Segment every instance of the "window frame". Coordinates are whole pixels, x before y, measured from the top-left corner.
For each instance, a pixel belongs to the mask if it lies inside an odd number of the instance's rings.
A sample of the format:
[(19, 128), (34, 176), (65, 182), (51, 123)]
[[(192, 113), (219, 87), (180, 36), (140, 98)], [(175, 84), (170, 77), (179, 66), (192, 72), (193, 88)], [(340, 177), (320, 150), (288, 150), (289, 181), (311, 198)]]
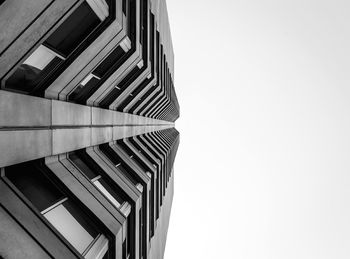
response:
[[(110, 24), (115, 18), (115, 13), (114, 11), (116, 7), (115, 1), (111, 1), (109, 7), (105, 0), (84, 0), (73, 10), (68, 12), (69, 14), (63, 15), (58, 21), (59, 26), (56, 27), (46, 32), (45, 37), (32, 47), (28, 55), (23, 56), (19, 61), (16, 66), (11, 69), (8, 74), (1, 79), (1, 88), (10, 91), (25, 94), (42, 97), (45, 95), (45, 91), (59, 75), (61, 75), (74, 59), (76, 56), (81, 54), (91, 42), (97, 38)], [(73, 48), (69, 54), (65, 55), (58, 51), (44, 42), (51, 37), (68, 18), (74, 13), (83, 3), (87, 4), (100, 22)], [(56, 54), (54, 55), (62, 60), (58, 61), (53, 66), (47, 67), (46, 71), (42, 70), (34, 81), (35, 86), (30, 86), (29, 89), (24, 89), (20, 87), (7, 86), (7, 82), (33, 53), (42, 45)]]
[[(44, 177), (64, 195), (64, 197), (56, 202), (45, 209), (41, 211), (37, 208), (17, 186), (7, 177), (6, 168), (1, 168), (1, 172), (0, 176), (3, 181), (8, 184), (17, 196), (21, 198), (25, 205), (26, 205), (44, 222), (45, 222), (49, 229), (57, 235), (62, 242), (73, 250), (76, 254), (85, 258), (92, 259), (96, 257), (86, 257), (87, 254), (97, 254), (103, 254), (101, 258), (108, 252), (109, 248), (109, 239), (104, 235), (104, 231), (100, 229), (100, 224), (93, 218), (95, 217), (93, 213), (82, 206), (81, 202), (61, 183), (50, 169), (46, 167), (44, 169), (41, 162), (39, 166), (37, 163), (38, 160), (31, 161), (22, 163), (32, 163), (32, 167), (39, 171), (42, 176)], [(53, 210), (68, 200), (70, 200), (74, 206), (75, 210), (79, 211), (82, 215), (87, 216), (89, 222), (98, 234), (95, 238), (94, 236), (92, 241), (86, 248), (82, 253), (78, 251), (70, 241), (46, 218), (44, 214)], [(99, 247), (105, 249), (105, 247), (100, 245), (101, 243), (106, 245), (105, 238), (107, 241), (107, 250), (98, 252)], [(88, 231), (81, 224), (78, 220), (79, 225), (86, 231)], [(74, 218), (76, 217), (68, 211), (71, 216)]]

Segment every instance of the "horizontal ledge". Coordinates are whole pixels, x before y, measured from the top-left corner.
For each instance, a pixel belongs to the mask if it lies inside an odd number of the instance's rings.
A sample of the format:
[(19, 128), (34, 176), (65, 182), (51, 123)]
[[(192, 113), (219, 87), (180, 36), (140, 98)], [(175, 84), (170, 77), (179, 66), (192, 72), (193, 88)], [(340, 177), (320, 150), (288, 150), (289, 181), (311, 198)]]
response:
[(171, 124), (172, 122), (122, 112), (84, 105), (77, 104), (63, 101), (54, 100), (26, 95), (0, 90), (0, 129), (5, 128), (42, 128), (63, 127), (100, 126), (119, 126), (150, 125), (156, 125)]
[(30, 129), (0, 130), (0, 149), (4, 151), (0, 157), (0, 167), (3, 167), (18, 163), (64, 153), (121, 139), (143, 134), (150, 132), (161, 130), (174, 127), (169, 124), (167, 125), (154, 125), (118, 126), (84, 127), (66, 127), (51, 129)]
[(165, 124), (124, 124), (126, 125), (120, 124), (113, 124), (107, 125), (109, 124), (97, 125), (65, 125), (45, 126), (27, 126), (13, 127), (9, 126), (1, 127), (0, 125), (0, 131), (11, 131), (32, 130), (49, 130), (64, 129), (68, 129), (89, 128), (97, 128), (118, 127), (145, 127), (169, 126), (173, 127), (175, 123), (169, 123)]

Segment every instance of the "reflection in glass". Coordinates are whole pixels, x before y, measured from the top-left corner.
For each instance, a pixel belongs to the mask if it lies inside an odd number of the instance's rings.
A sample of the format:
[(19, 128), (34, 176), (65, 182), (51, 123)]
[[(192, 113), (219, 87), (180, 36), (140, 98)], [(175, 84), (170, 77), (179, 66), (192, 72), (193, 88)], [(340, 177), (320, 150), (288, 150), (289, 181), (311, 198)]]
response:
[(62, 204), (61, 204), (53, 209), (45, 213), (44, 216), (72, 245), (76, 249), (77, 249), (79, 253), (83, 253), (90, 244), (94, 239), (79, 223), (69, 212)]

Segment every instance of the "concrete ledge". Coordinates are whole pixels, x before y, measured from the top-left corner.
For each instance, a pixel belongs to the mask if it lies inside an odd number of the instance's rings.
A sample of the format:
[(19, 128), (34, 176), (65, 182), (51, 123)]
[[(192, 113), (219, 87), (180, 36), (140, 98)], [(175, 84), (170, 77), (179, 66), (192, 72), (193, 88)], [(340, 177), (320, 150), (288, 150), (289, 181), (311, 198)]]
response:
[(79, 105), (72, 103), (61, 101), (52, 100), (52, 126), (71, 125), (69, 126), (86, 125), (91, 125), (91, 107), (82, 105)]
[(0, 168), (5, 166), (23, 162), (46, 156), (51, 153), (52, 148), (51, 137), (51, 130), (17, 130), (15, 131), (0, 131), (0, 148), (1, 152), (0, 163)]
[(165, 129), (173, 127), (174, 126), (170, 125), (149, 125), (125, 126), (85, 127), (66, 128), (44, 129), (38, 129), (16, 130), (10, 129), (0, 131), (0, 148), (2, 152), (2, 156), (0, 156), (0, 167), (3, 167), (48, 156), (61, 154), (75, 150), (92, 146), (116, 140)]
[(102, 127), (100, 128), (92, 128), (91, 131), (91, 145), (97, 145), (105, 143), (111, 141), (113, 136), (112, 127)]
[(84, 128), (61, 129), (57, 129), (53, 130), (52, 137), (52, 155), (55, 155), (83, 148), (91, 145), (91, 130), (88, 126)]
[(137, 135), (143, 134), (154, 131), (161, 130), (168, 128), (169, 128), (173, 127), (169, 125), (146, 126), (140, 126), (117, 126), (113, 127), (113, 140), (116, 140), (126, 138)]
[(25, 127), (35, 127), (82, 126), (129, 125), (174, 125), (172, 122), (154, 119), (132, 114), (82, 105), (63, 101), (46, 99), (0, 90), (0, 127), (12, 128)]
[(55, 100), (51, 100), (0, 90), (0, 149), (2, 152), (0, 159), (0, 167), (8, 166), (14, 164), (47, 156), (59, 154), (74, 150), (146, 133), (164, 129), (174, 127), (174, 123), (116, 111), (98, 108)]
[(113, 113), (113, 125), (125, 125), (126, 118), (125, 118), (127, 114), (120, 112), (117, 111)]
[(45, 126), (49, 126), (51, 123), (51, 100), (36, 97), (32, 97), (28, 98), (28, 96), (24, 95), (0, 90), (0, 127), (14, 126), (19, 127)]
[(116, 124), (112, 121), (114, 121), (114, 116), (117, 115), (115, 111), (92, 107), (92, 124), (103, 125), (109, 125)]

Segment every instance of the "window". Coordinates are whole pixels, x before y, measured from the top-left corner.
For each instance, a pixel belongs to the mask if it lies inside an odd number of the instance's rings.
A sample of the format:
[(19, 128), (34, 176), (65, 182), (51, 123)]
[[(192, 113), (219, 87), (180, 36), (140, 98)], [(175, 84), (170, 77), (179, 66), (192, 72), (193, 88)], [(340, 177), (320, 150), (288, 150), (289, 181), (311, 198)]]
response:
[[(132, 42), (134, 39), (128, 35), (128, 37), (125, 37), (114, 50), (113, 49), (96, 68), (92, 72), (92, 74), (95, 78), (95, 80), (91, 80), (85, 84), (82, 83), (85, 79), (69, 94), (68, 99), (70, 101), (81, 104), (86, 104), (86, 102), (108, 77), (115, 71), (131, 56), (133, 51), (129, 51), (133, 48)], [(135, 0), (129, 0), (126, 6), (126, 1), (122, 4), (127, 10), (128, 15), (127, 16), (128, 21), (137, 19), (136, 17), (131, 15), (130, 12), (135, 12)]]
[(116, 189), (111, 186), (96, 170), (92, 170), (88, 165), (83, 159), (83, 158), (78, 155), (74, 153), (69, 154), (70, 159), (76, 166), (94, 185), (116, 208), (120, 208), (124, 203), (123, 199), (117, 194)]
[(146, 252), (147, 233), (146, 228), (148, 223), (147, 220), (147, 206), (148, 208), (147, 200), (148, 192), (143, 190), (147, 188), (145, 183), (139, 175), (125, 162), (123, 160), (109, 145), (108, 143), (99, 145), (100, 150), (105, 154), (108, 159), (112, 162), (121, 174), (125, 177), (139, 190), (142, 195), (142, 206), (139, 210), (143, 213), (140, 213), (140, 222), (141, 222), (139, 231), (140, 235), (140, 252), (145, 258), (147, 251)]
[[(155, 164), (159, 161), (156, 161), (156, 159), (152, 153), (153, 157), (146, 152), (142, 152), (142, 149), (140, 145), (136, 142), (134, 138), (130, 137), (129, 140), (132, 145), (139, 150), (139, 154), (140, 153), (148, 159), (156, 171), (157, 173), (157, 178), (155, 190), (156, 194), (156, 217), (158, 220), (159, 216), (159, 208), (160, 210), (159, 198), (160, 194), (159, 193), (161, 181), (160, 180), (160, 168)], [(146, 147), (147, 151), (148, 150), (150, 149)]]
[(78, 208), (78, 205), (52, 181), (48, 177), (40, 168), (29, 162), (16, 165), (5, 168), (5, 176), (31, 203), (41, 214), (78, 252), (86, 258), (102, 258), (106, 253), (108, 249), (108, 239), (99, 231), (94, 223), (91, 219), (85, 212)]
[(97, 86), (100, 80), (101, 79), (93, 74), (89, 74), (79, 85), (69, 96), (68, 99), (71, 101), (75, 101), (79, 103), (80, 103), (79, 101), (81, 98), (81, 94), (83, 91), (83, 90), (88, 88), (89, 89), (93, 88)]
[(160, 150), (155, 145), (153, 141), (149, 142), (145, 133), (144, 135), (136, 137), (139, 142), (143, 145), (147, 147), (151, 154), (161, 163), (158, 173), (158, 179), (160, 187), (159, 200), (159, 205), (162, 206), (163, 202), (162, 197), (163, 192), (165, 189), (164, 182), (163, 177), (164, 179), (164, 173), (166, 166), (165, 158), (164, 154), (160, 153), (159, 154)]
[(68, 209), (67, 197), (63, 199), (47, 209), (41, 212), (44, 216), (64, 237), (77, 249), (79, 253), (83, 254), (86, 249), (93, 241), (97, 233), (89, 233), (74, 217)]
[(154, 233), (154, 216), (155, 218), (154, 209), (154, 205), (155, 207), (154, 200), (156, 190), (155, 189), (156, 187), (154, 181), (154, 177), (148, 170), (152, 171), (153, 168), (148, 167), (148, 166), (139, 156), (135, 155), (128, 145), (127, 146), (123, 140), (118, 140), (117, 143), (118, 145), (130, 158), (143, 172), (147, 174), (147, 175), (151, 180), (151, 187), (149, 191), (150, 203), (150, 213), (149, 222), (150, 226), (149, 231), (149, 238), (153, 237)]
[[(148, 60), (148, 29), (147, 31), (148, 25), (148, 4), (144, 1), (140, 1), (140, 22), (139, 26), (140, 30), (139, 33), (140, 37), (139, 40), (139, 44), (142, 45), (142, 60), (138, 62), (138, 63), (118, 84), (117, 88), (112, 89), (108, 95), (104, 97), (104, 98), (100, 103), (100, 107), (103, 108), (108, 109), (109, 107), (122, 93), (126, 89), (138, 78), (147, 67), (147, 62), (145, 65), (143, 60)], [(130, 29), (131, 27), (129, 38), (134, 39), (135, 37), (135, 32), (134, 30), (135, 24), (130, 24)], [(135, 47), (135, 40), (131, 40), (132, 47)], [(116, 110), (121, 111), (120, 108)], [(132, 14), (134, 16), (134, 10)], [(134, 19), (129, 19), (132, 21)]]
[[(108, 76), (111, 72), (116, 70), (122, 65), (123, 61), (126, 56), (124, 55), (130, 50), (130, 45), (128, 40), (124, 39), (119, 46), (118, 46), (98, 65), (91, 74), (84, 79), (80, 84), (69, 96), (69, 100), (78, 103), (84, 104), (91, 94), (95, 92), (102, 82), (106, 79), (106, 75)], [(104, 79), (101, 81), (102, 77)]]
[(125, 52), (119, 45), (118, 47), (113, 50), (103, 61), (103, 62), (99, 64), (93, 72), (95, 74), (100, 77), (102, 77), (107, 74), (108, 70), (116, 63), (121, 59)]
[(106, 198), (116, 207), (123, 213), (126, 218), (125, 230), (125, 239), (123, 243), (123, 259), (126, 259), (130, 257), (131, 249), (130, 251), (131, 244), (131, 240), (134, 234), (131, 231), (131, 219), (132, 215), (131, 210), (131, 206), (126, 200), (127, 198), (123, 196), (123, 192), (118, 186), (113, 184), (109, 182), (109, 178), (105, 175), (103, 171), (93, 160), (89, 159), (85, 151), (86, 150), (79, 150), (69, 154), (69, 158), (78, 169), (87, 177)]
[[(129, 258), (131, 251), (130, 252), (131, 240), (134, 234), (131, 231), (131, 205), (122, 198), (121, 190), (115, 185), (108, 183), (108, 177), (104, 177), (103, 173), (101, 168), (90, 159), (88, 159), (86, 154), (84, 150), (80, 150), (69, 154), (69, 158), (80, 171), (87, 177), (106, 198), (125, 215), (126, 219), (125, 230), (125, 239), (123, 243), (123, 259)], [(118, 191), (119, 191), (121, 195), (118, 195)]]
[(98, 26), (101, 21), (91, 7), (87, 2), (83, 2), (50, 36), (45, 42), (48, 46), (52, 48), (59, 53), (61, 53), (64, 55), (68, 55), (89, 35), (94, 28)]
[(126, 6), (126, 10), (128, 22), (127, 27), (127, 34), (133, 45), (134, 46), (135, 46), (136, 36), (136, 21), (137, 11), (136, 4), (136, 0), (129, 0), (127, 5)]
[(60, 66), (64, 61), (91, 33), (108, 15), (108, 6), (104, 0), (88, 0), (82, 3), (35, 51), (25, 60), (7, 80), (5, 83), (6, 88), (15, 90), (26, 93), (37, 95), (44, 90), (43, 84), (58, 66)]
[(40, 45), (37, 50), (33, 52), (23, 63), (24, 64), (34, 67), (40, 70), (42, 70), (56, 57), (61, 58), (59, 59), (64, 59), (64, 58), (48, 48), (43, 45)]

